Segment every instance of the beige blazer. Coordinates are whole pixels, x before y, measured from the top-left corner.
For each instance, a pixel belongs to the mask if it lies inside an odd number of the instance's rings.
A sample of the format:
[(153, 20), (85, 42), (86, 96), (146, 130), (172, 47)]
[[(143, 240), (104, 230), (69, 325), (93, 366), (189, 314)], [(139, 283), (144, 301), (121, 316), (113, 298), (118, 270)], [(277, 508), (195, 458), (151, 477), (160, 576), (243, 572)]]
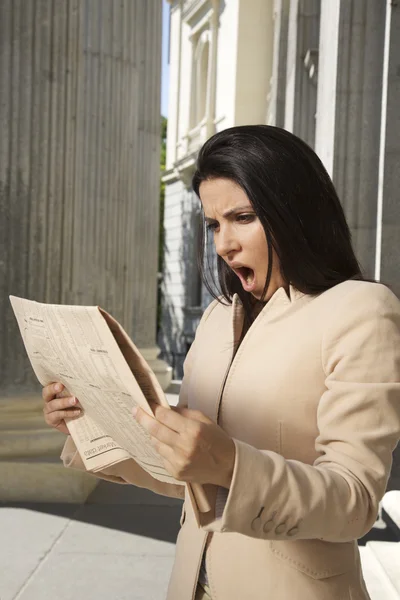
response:
[[(290, 287), (290, 299), (282, 287), (277, 291), (254, 322), (232, 360), (234, 344), (239, 338), (243, 321), (243, 309), (237, 296), (229, 307), (213, 302), (204, 314), (186, 361), (180, 404), (201, 410), (219, 423), (236, 442), (236, 458), (232, 483), (222, 516), (217, 519), (214, 511), (200, 516), (187, 488), (175, 558), (167, 600), (192, 600), (204, 550), (210, 587), (214, 600), (363, 600), (369, 598), (362, 576), (356, 539), (364, 535), (374, 524), (379, 502), (384, 493), (391, 466), (392, 452), (400, 438), (400, 302), (385, 286), (365, 282), (347, 281), (318, 296), (306, 296)], [(166, 495), (182, 497), (185, 487), (157, 483), (130, 459), (101, 474), (107, 479), (135, 484)], [(62, 454), (66, 466), (83, 467), (70, 438)], [(207, 486), (210, 502), (215, 505), (216, 487)]]

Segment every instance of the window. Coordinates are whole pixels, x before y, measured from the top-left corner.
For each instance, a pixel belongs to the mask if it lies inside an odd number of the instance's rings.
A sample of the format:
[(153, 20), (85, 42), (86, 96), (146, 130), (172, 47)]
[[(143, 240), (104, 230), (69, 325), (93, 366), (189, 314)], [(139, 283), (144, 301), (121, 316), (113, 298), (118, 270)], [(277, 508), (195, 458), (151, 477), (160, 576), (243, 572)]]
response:
[(193, 41), (194, 52), (193, 52), (192, 75), (191, 104), (191, 116), (190, 123), (192, 130), (206, 118), (207, 108), (208, 83), (209, 79), (208, 75), (209, 71), (210, 45), (210, 32), (208, 29), (202, 31)]

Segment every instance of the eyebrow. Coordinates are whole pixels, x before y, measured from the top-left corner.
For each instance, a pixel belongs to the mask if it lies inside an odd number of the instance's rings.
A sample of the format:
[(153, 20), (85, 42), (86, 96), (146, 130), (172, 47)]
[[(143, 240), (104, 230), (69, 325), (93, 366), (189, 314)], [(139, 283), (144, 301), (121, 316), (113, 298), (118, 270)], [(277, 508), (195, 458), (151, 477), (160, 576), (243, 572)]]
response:
[[(224, 218), (228, 218), (234, 214), (235, 214), (243, 210), (249, 210), (249, 209), (254, 212), (254, 210), (252, 206), (248, 204), (249, 205), (239, 206), (241, 207), (236, 207), (225, 212), (223, 215)], [(205, 217), (206, 222), (211, 222), (215, 221), (215, 219), (207, 217)]]

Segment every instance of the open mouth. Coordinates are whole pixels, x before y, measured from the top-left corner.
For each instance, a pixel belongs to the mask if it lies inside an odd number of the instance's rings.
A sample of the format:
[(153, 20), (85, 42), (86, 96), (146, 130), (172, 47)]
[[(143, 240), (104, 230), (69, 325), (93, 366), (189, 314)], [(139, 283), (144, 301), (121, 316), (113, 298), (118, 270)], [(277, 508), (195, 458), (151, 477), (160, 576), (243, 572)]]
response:
[(235, 272), (241, 281), (243, 287), (246, 291), (250, 292), (254, 289), (255, 285), (255, 275), (254, 270), (248, 267), (242, 267), (234, 268)]

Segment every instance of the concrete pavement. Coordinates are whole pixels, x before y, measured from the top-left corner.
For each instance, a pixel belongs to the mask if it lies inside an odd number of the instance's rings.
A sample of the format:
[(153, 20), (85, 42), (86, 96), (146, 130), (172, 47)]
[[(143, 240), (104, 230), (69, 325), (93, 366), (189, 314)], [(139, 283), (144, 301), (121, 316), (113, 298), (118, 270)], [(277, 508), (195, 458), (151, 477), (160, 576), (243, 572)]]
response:
[[(173, 560), (181, 510), (181, 501), (156, 495), (143, 489), (101, 481), (84, 504), (40, 503), (0, 504), (0, 600), (164, 600)], [(166, 394), (171, 405), (177, 404), (178, 394)]]
[(0, 600), (164, 600), (173, 561), (175, 542), (179, 524), (180, 501), (156, 496), (150, 492), (126, 486), (102, 482), (84, 505), (38, 504), (0, 505)]

